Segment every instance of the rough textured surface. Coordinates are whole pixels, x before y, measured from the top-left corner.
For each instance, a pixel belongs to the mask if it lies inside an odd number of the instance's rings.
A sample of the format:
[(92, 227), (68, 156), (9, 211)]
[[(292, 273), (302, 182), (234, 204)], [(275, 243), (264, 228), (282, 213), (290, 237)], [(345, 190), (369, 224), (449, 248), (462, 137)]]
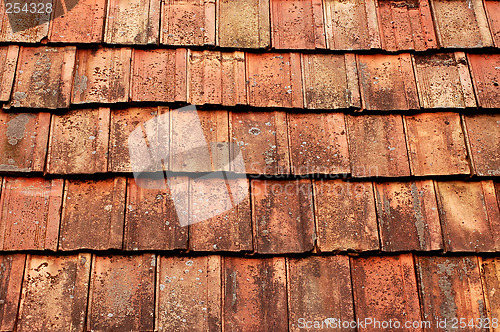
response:
[[(16, 14), (14, 7), (15, 1), (9, 0), (0, 2), (0, 42), (31, 43), (37, 43), (43, 40), (43, 38), (47, 37), (49, 26), (49, 21), (51, 17), (51, 13), (48, 9), (52, 4), (52, 0), (36, 0), (29, 2), (36, 5), (37, 12), (33, 13), (26, 7), (27, 11), (22, 11), (23, 8), (19, 5), (19, 10)], [(10, 8), (10, 16), (6, 11)], [(19, 4), (26, 4), (24, 3), (16, 2)], [(7, 4), (10, 4), (9, 8), (7, 8)]]
[(0, 47), (0, 101), (9, 101), (13, 85), (18, 57), (19, 47), (15, 45), (5, 46)]
[(0, 305), (0, 328), (5, 331), (13, 331), (16, 325), (16, 321), (19, 305), (20, 296), (23, 278), (23, 274), (25, 265), (26, 255), (20, 254), (15, 254), (11, 255), (0, 255), (0, 295), (2, 302)]
[(464, 116), (464, 120), (475, 172), (480, 176), (496, 176), (500, 175), (500, 115), (495, 115), (480, 114), (476, 115), (472, 115)]
[(482, 275), (484, 297), (489, 319), (498, 318), (500, 314), (500, 294), (498, 290), (500, 286), (500, 261), (498, 257), (496, 258), (486, 258), (482, 259), (481, 269)]
[(494, 42), (495, 46), (498, 47), (500, 46), (500, 3), (497, 1), (492, 1), (488, 0), (483, 2), (485, 7), (488, 19), (489, 25)]
[[(478, 103), (478, 106), (485, 108), (497, 108), (500, 103), (500, 54), (468, 54), (467, 57), (469, 61), (470, 68)], [(486, 1), (490, 3), (494, 1)]]

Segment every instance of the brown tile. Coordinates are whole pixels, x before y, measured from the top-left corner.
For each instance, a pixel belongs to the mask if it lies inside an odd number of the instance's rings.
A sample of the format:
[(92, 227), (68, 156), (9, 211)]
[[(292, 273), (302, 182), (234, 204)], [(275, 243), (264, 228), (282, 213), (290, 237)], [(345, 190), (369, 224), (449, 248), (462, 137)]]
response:
[(500, 136), (500, 115), (496, 114), (479, 114), (477, 115), (468, 115), (464, 116), (464, 120), (475, 172), (480, 176), (496, 176), (500, 175), (500, 151), (498, 147)]
[(47, 162), (47, 172), (55, 174), (66, 174), (85, 173), (89, 174), (98, 173), (105, 173), (107, 170), (107, 158), (109, 141), (110, 113), (109, 107), (96, 109), (74, 110), (62, 115), (53, 115), (51, 126), (51, 132)]
[[(481, 269), (483, 290), (488, 317), (491, 320), (500, 317), (500, 292), (497, 290), (500, 289), (500, 258), (482, 258)], [(481, 257), (480, 260), (481, 263)]]
[(252, 49), (261, 48), (268, 48), (270, 45), (270, 17), (269, 0), (241, 0), (237, 1), (229, 0), (217, 0), (218, 7), (217, 22), (217, 33), (218, 45), (222, 47), (241, 48), (248, 48)]
[(84, 331), (87, 307), (91, 262), (91, 254), (83, 253), (78, 255), (68, 256), (36, 256), (28, 255), (24, 279), (23, 292), (20, 309), (17, 331), (40, 331), (48, 329), (62, 331)]
[(50, 25), (48, 36), (49, 42), (64, 43), (93, 43), (97, 44), (101, 43), (103, 36), (103, 30), (106, 2), (103, 0), (66, 0), (63, 5), (63, 1), (53, 1), (53, 14)]
[[(479, 107), (488, 108), (496, 108), (500, 107), (500, 54), (468, 54), (467, 57), (469, 61), (472, 77)], [(490, 3), (494, 1), (486, 1)]]
[(301, 180), (255, 180), (251, 182), (252, 211), (256, 249), (257, 253), (276, 254), (312, 251), (314, 245), (315, 233), (313, 214), (312, 187), (310, 180), (303, 179)]
[(373, 187), (371, 182), (358, 183), (339, 180), (314, 180), (314, 185), (315, 213), (317, 233), (317, 239), (318, 247), (321, 252), (342, 251), (352, 250), (359, 251), (379, 250), (379, 241), (375, 203), (373, 192)]
[(436, 188), (439, 208), (444, 238), (447, 250), (457, 252), (493, 252), (499, 249), (500, 235), (500, 214), (495, 195), (495, 189), (492, 181), (473, 182), (455, 181), (448, 182), (436, 182)]
[(419, 109), (419, 103), (416, 84), (410, 54), (390, 55), (357, 55), (363, 107), (370, 110), (394, 110)]
[(410, 176), (410, 171), (402, 119), (400, 115), (391, 115), (375, 115), (347, 116), (346, 120), (348, 135), (349, 150), (351, 162), (351, 172), (353, 177), (395, 177)]
[(11, 255), (0, 255), (0, 265), (2, 269), (2, 273), (0, 275), (0, 297), (3, 301), (0, 305), (0, 329), (4, 331), (12, 331), (15, 329), (23, 278), (23, 274), (25, 266), (26, 255), (22, 254), (15, 254)]
[[(371, 318), (372, 323), (367, 323), (362, 330), (367, 331), (379, 331), (384, 329), (381, 322), (392, 320), (393, 324), (397, 321), (403, 326), (405, 322), (421, 321), (421, 314), (413, 258), (411, 254), (406, 255), (360, 258), (351, 258), (351, 271), (354, 294), (355, 311), (357, 320), (365, 322)], [(423, 329), (404, 329), (408, 331), (419, 331)], [(373, 321), (378, 321), (378, 325)]]
[(187, 227), (181, 227), (178, 220), (173, 200), (169, 188), (159, 189), (166, 186), (165, 179), (141, 178), (138, 182), (133, 178), (129, 178), (127, 189), (127, 202), (125, 216), (124, 247), (127, 250), (162, 250), (183, 249), (187, 248), (188, 232)]
[(0, 228), (0, 247), (4, 250), (57, 250), (61, 206), (62, 202), (63, 188), (64, 181), (61, 179), (46, 180), (41, 178), (12, 178), (8, 177), (4, 179), (0, 204), (0, 213), (1, 217)]
[(355, 107), (360, 107), (360, 96), (357, 70), (356, 65), (355, 56), (352, 54), (339, 55), (341, 54), (302, 54), (302, 59), (303, 79), (305, 98), (305, 107), (311, 109), (331, 109)]
[(461, 51), (456, 53), (445, 53), (430, 55), (414, 55), (415, 70), (421, 107), (426, 109), (437, 108), (455, 108), (476, 107), (472, 85), (465, 57)]
[(45, 158), (47, 151), (47, 142), (49, 138), (49, 131), (51, 119), (51, 115), (45, 112), (37, 113), (7, 113), (0, 110), (0, 171), (27, 172), (41, 172), (44, 170)]
[(47, 108), (51, 109), (68, 108), (70, 103), (73, 70), (74, 72), (76, 47), (72, 46), (68, 46), (63, 48), (45, 47), (21, 47), (12, 97), (10, 106), (14, 107), (29, 108)]
[(237, 145), (240, 149), (245, 162), (245, 166), (247, 174), (288, 174), (290, 165), (287, 132), (286, 114), (283, 112), (230, 112), (230, 134), (231, 144)]
[(161, 44), (189, 46), (190, 45), (202, 46), (203, 45), (215, 45), (216, 25), (216, 2), (203, 0), (168, 0), (163, 2), (162, 7), (161, 32)]
[(104, 42), (110, 44), (157, 44), (159, 40), (160, 8), (160, 0), (151, 0), (147, 1), (135, 0), (110, 0), (107, 4), (107, 9), (106, 22), (104, 32)]
[(12, 89), (15, 75), (17, 63), (19, 50), (19, 46), (15, 45), (8, 46), (4, 46), (0, 47), (0, 101), (9, 101), (11, 94)]
[(375, 184), (375, 193), (380, 234), (382, 249), (385, 251), (427, 251), (444, 249), (443, 244), (439, 216), (433, 182), (430, 180), (423, 181), (401, 182), (387, 182)]
[[(442, 323), (446, 318), (448, 330), (450, 329), (451, 321), (462, 318), (468, 323), (473, 318), (474, 322), (486, 316), (477, 256), (448, 257), (430, 256), (427, 257), (418, 257), (416, 269), (419, 276), (419, 281), (422, 312), (422, 318), (430, 322), (429, 331), (440, 331), (444, 330)], [(474, 329), (469, 326), (466, 331), (484, 331), (484, 329)], [(440, 323), (439, 328), (435, 328)]]
[[(37, 43), (43, 40), (47, 35), (49, 27), (49, 21), (51, 17), (52, 8), (52, 0), (36, 0), (28, 2), (35, 4), (37, 9), (38, 9), (36, 13), (32, 13), (28, 10), (23, 12), (21, 6), (19, 13), (15, 13), (14, 4), (17, 1), (3, 1), (0, 5), (0, 42), (31, 43)], [(8, 9), (13, 12), (10, 15), (6, 13)], [(18, 2), (20, 5), (25, 3)]]
[(326, 46), (322, 1), (320, 0), (294, 0), (290, 1), (282, 0), (271, 0), (272, 42), (273, 49), (324, 49)]
[[(315, 330), (326, 331), (340, 323), (339, 321), (354, 321), (354, 312), (352, 292), (349, 257), (340, 256), (314, 256), (306, 258), (289, 258), (287, 264), (288, 295), (289, 311), (289, 331), (302, 331), (306, 321), (329, 322), (323, 325), (323, 329), (311, 329)], [(353, 332), (356, 329), (345, 329)]]
[(131, 48), (100, 48), (98, 49), (79, 49), (76, 56), (76, 69), (73, 88), (72, 103), (78, 104), (91, 103), (108, 103), (127, 102), (129, 94), (129, 86), (131, 67)]
[(119, 177), (113, 179), (101, 180), (89, 180), (85, 181), (71, 180), (66, 180), (60, 233), (59, 250), (90, 249), (94, 250), (115, 249), (122, 249), (126, 186), (126, 179)]
[(430, 0), (436, 26), (436, 30), (440, 46), (448, 48), (469, 48), (493, 46), (493, 41), (488, 26), (486, 15), (484, 9), (482, 0), (460, 0), (451, 2), (446, 0)]
[(155, 328), (160, 331), (164, 330), (169, 331), (221, 331), (221, 256), (214, 256), (186, 257), (161, 257), (158, 261), (158, 286), (156, 291), (157, 297), (156, 320)]
[(287, 307), (286, 278), (285, 258), (280, 257), (255, 259), (232, 257), (225, 257), (222, 274), (224, 279), (223, 290), (223, 325), (225, 330), (232, 331), (254, 331), (258, 332), (271, 331), (288, 331)]
[(381, 44), (375, 5), (375, 0), (325, 0), (324, 4), (325, 18), (326, 23), (325, 26), (328, 48), (334, 50), (352, 50), (380, 48)]
[(286, 107), (303, 108), (303, 98), (301, 72), (300, 58), (300, 54), (296, 53), (270, 53), (258, 54), (246, 53), (247, 88), (249, 101), (250, 106), (263, 107)]
[(500, 45), (500, 2), (496, 1), (485, 0), (483, 3), (485, 7), (486, 12), (490, 29), (495, 45), (495, 46), (499, 47)]
[(410, 163), (412, 174), (417, 176), (434, 175), (470, 174), (470, 170), (465, 142), (459, 114), (448, 112), (438, 113), (424, 113), (412, 116), (404, 116), (405, 121)]
[(347, 144), (347, 136), (344, 117), (343, 113), (290, 113), (288, 116), (288, 124), (290, 148), (291, 166), (293, 174), (345, 174), (350, 173), (348, 145)]
[(395, 0), (377, 0), (377, 10), (382, 42), (382, 48), (389, 51), (406, 50), (412, 50), (423, 51), (430, 49), (437, 48), (437, 41), (434, 29), (430, 7), (428, 0), (413, 0), (402, 2)]
[(152, 254), (129, 256), (94, 256), (92, 264), (92, 274), (87, 322), (87, 331), (153, 331), (154, 319), (154, 304), (156, 257)]

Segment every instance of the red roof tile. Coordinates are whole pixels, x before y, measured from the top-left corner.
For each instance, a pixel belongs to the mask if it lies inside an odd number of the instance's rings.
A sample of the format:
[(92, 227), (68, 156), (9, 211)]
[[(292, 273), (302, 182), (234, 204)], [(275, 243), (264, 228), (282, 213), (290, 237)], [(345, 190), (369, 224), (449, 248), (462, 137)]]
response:
[(221, 260), (221, 256), (204, 256), (200, 257), (159, 257), (158, 277), (156, 321), (155, 328), (160, 331), (164, 330), (169, 331), (175, 330), (220, 331), (222, 323), (221, 312)]
[(411, 250), (420, 251), (427, 251), (443, 249), (443, 244), (439, 217), (433, 182), (429, 180), (424, 181), (406, 182), (388, 182), (375, 184), (375, 193), (382, 249), (385, 251), (407, 251)]
[(100, 48), (98, 49), (79, 49), (76, 58), (76, 69), (73, 90), (72, 103), (76, 104), (91, 103), (105, 103), (128, 102), (129, 89), (131, 52), (131, 48)]
[(347, 125), (349, 149), (351, 162), (351, 171), (353, 177), (363, 177), (380, 176), (384, 177), (403, 176), (409, 176), (410, 172), (402, 119), (400, 115), (363, 115), (361, 116), (347, 116)]
[(87, 330), (98, 331), (153, 331), (154, 321), (154, 288), (156, 257), (152, 253), (132, 256), (94, 256), (92, 264), (92, 279), (90, 289), (87, 325)]
[(36, 256), (28, 255), (24, 279), (23, 292), (19, 313), (18, 331), (39, 331), (49, 329), (63, 331), (83, 331), (85, 326), (91, 263), (91, 255), (86, 253), (72, 256)]
[(15, 254), (11, 255), (0, 255), (0, 263), (2, 268), (2, 272), (0, 275), (0, 297), (2, 301), (0, 305), (0, 329), (6, 331), (13, 331), (15, 327), (18, 310), (24, 271), (26, 256), (22, 254)]
[(473, 165), (476, 173), (480, 176), (496, 176), (500, 175), (500, 151), (498, 147), (499, 145), (500, 133), (500, 115), (495, 115), (479, 114), (477, 115), (468, 115), (464, 116), (464, 121), (471, 153), (473, 161)]
[(53, 115), (51, 126), (51, 132), (47, 162), (47, 172), (58, 174), (81, 173), (98, 173), (107, 171), (107, 161), (109, 137), (110, 119), (110, 110), (107, 108), (100, 108), (81, 111), (75, 110), (62, 115)]
[(16, 70), (17, 60), (18, 60), (19, 46), (13, 45), (0, 47), (0, 101), (9, 101), (11, 93)]
[[(37, 43), (43, 40), (47, 35), (49, 27), (49, 21), (51, 17), (52, 8), (52, 1), (38, 1), (33, 3), (38, 5), (36, 13), (31, 13), (28, 9), (24, 12), (20, 6), (18, 14), (13, 7), (14, 1), (0, 3), (0, 42), (33, 43)], [(9, 8), (11, 12), (10, 15), (6, 13)], [(12, 6), (7, 6), (8, 2)]]
[(110, 179), (97, 181), (89, 180), (85, 181), (71, 180), (66, 181), (60, 233), (59, 250), (92, 249), (96, 250), (111, 249), (122, 249), (125, 202), (126, 180), (120, 177)]
[(280, 181), (260, 180), (251, 181), (252, 201), (252, 211), (256, 251), (260, 253), (273, 254), (311, 251), (314, 245), (315, 233), (312, 198), (312, 185), (310, 180), (301, 180)]
[(280, 0), (271, 0), (272, 42), (274, 48), (279, 49), (321, 49), (326, 47), (325, 33), (323, 15), (322, 0), (294, 0), (290, 1)]
[(490, 30), (496, 47), (500, 47), (500, 4), (498, 1), (490, 0), (485, 0), (483, 3), (485, 7), (488, 19), (489, 25)]
[(217, 0), (218, 7), (217, 22), (217, 33), (218, 45), (222, 47), (247, 48), (268, 48), (270, 45), (270, 17), (269, 0), (241, 0), (237, 1), (229, 0)]
[(2, 186), (2, 194), (0, 202), (0, 214), (1, 218), (0, 227), (0, 248), (4, 250), (57, 250), (61, 206), (62, 202), (63, 186), (64, 181), (60, 179), (47, 180), (40, 178), (12, 178), (6, 177)]
[(481, 266), (482, 278), (484, 295), (486, 307), (490, 320), (494, 319), (499, 317), (500, 313), (500, 292), (497, 290), (500, 289), (500, 260), (497, 256), (497, 258), (483, 258)]
[(21, 47), (20, 52), (12, 96), (12, 100), (10, 106), (14, 107), (33, 108), (48, 108), (52, 109), (65, 108), (69, 108), (72, 83), (72, 78), (74, 70), (76, 48), (72, 46), (68, 46), (63, 48), (41, 47)]
[(373, 187), (371, 182), (362, 183), (350, 182), (339, 180), (327, 181), (329, 180), (318, 180), (314, 182), (314, 195), (315, 213), (318, 241), (318, 247), (321, 252), (354, 250), (357, 251), (366, 251), (379, 249), (379, 243)]
[(330, 109), (356, 107), (360, 108), (360, 97), (356, 64), (355, 57), (353, 54), (302, 54), (302, 65), (304, 85), (305, 101), (305, 107), (312, 109)]
[(47, 143), (49, 136), (49, 131), (51, 116), (49, 113), (6, 113), (0, 110), (0, 171), (42, 172), (44, 169), (45, 158), (47, 151)]
[(311, 113), (290, 113), (288, 116), (288, 122), (291, 164), (293, 174), (311, 174), (315, 173), (326, 174), (345, 174), (350, 173), (349, 159), (349, 155), (347, 143), (347, 136), (344, 117), (343, 113), (321, 113), (317, 114)]
[(390, 55), (357, 55), (361, 89), (361, 94), (364, 108), (371, 110), (417, 109), (419, 108), (419, 104), (416, 84), (410, 54)]
[(253, 259), (233, 257), (226, 257), (223, 266), (223, 295), (222, 299), (223, 305), (223, 325), (225, 330), (274, 331), (279, 332), (288, 330), (287, 312), (286, 276), (285, 259), (280, 257)]
[(500, 107), (500, 54), (469, 54), (467, 55), (469, 62), (475, 90), (478, 102), (478, 106), (485, 108), (496, 108)]
[(405, 121), (407, 137), (409, 157), (412, 174), (416, 176), (435, 175), (470, 174), (470, 171), (465, 142), (459, 114), (455, 113), (444, 112), (442, 113), (424, 113), (412, 116), (404, 116)]

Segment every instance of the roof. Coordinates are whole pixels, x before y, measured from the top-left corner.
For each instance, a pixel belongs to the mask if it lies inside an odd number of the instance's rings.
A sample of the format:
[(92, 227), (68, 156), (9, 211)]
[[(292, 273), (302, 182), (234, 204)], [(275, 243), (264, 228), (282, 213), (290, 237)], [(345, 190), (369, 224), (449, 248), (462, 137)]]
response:
[(446, 329), (466, 318), (468, 330), (496, 324), (500, 315), (500, 54), (500, 4), (493, 0), (167, 0), (76, 0), (39, 3), (40, 12), (7, 13), (12, 2), (0, 2), (0, 331), (290, 331), (324, 329), (341, 326), (351, 329), (382, 330), (385, 324), (400, 322), (403, 330)]

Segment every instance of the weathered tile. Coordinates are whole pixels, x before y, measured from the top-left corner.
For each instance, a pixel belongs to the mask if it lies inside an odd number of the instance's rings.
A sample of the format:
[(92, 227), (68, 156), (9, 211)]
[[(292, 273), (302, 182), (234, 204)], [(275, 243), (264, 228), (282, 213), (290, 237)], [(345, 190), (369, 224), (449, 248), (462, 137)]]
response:
[(15, 45), (8, 46), (4, 46), (0, 47), (0, 101), (9, 101), (11, 94), (12, 89), (15, 75), (17, 63), (19, 50), (19, 46)]
[(317, 238), (318, 248), (322, 252), (355, 250), (356, 251), (366, 251), (379, 249), (379, 239), (377, 227), (377, 220), (375, 202), (373, 191), (373, 187), (371, 182), (351, 182), (339, 180), (313, 180), (314, 190), (314, 203), (317, 232)]
[(47, 142), (49, 138), (49, 132), (51, 117), (50, 113), (7, 113), (0, 110), (0, 171), (13, 172), (41, 172), (44, 170), (45, 158), (47, 151)]
[(60, 179), (47, 180), (42, 178), (14, 178), (6, 177), (3, 183), (0, 204), (0, 214), (1, 218), (0, 227), (0, 248), (4, 250), (57, 250), (58, 237), (63, 190), (63, 185), (64, 181)]
[(70, 331), (83, 331), (85, 327), (91, 264), (91, 254), (83, 253), (78, 255), (66, 256), (48, 256), (28, 255), (24, 279), (24, 284), (19, 316), (17, 331), (40, 331), (47, 330)]
[(146, 50), (134, 49), (132, 61), (132, 76), (130, 94), (131, 101), (160, 101), (164, 102), (187, 101), (187, 50), (182, 48), (177, 49), (160, 49)]
[(324, 49), (326, 46), (322, 1), (320, 0), (294, 0), (290, 1), (280, 0), (270, 0), (271, 5), (272, 37), (272, 46), (276, 49)]
[(237, 145), (240, 149), (245, 162), (245, 169), (248, 174), (289, 174), (289, 154), (287, 132), (286, 114), (282, 112), (230, 112), (230, 137), (232, 145)]
[[(458, 323), (464, 320), (469, 324), (470, 319), (477, 323), (479, 319), (484, 319), (486, 315), (478, 261), (477, 256), (446, 257), (432, 256), (417, 257), (416, 271), (419, 275), (419, 280), (422, 314), (422, 319), (429, 321), (430, 325), (426, 330), (435, 331), (451, 330), (451, 326), (458, 318)], [(467, 324), (466, 331), (483, 331), (486, 329), (474, 328)]]
[(500, 143), (500, 115), (496, 114), (478, 114), (476, 115), (468, 115), (464, 116), (464, 121), (473, 162), (473, 166), (476, 174), (480, 176), (500, 176), (500, 151), (499, 147)]
[(500, 258), (483, 258), (481, 263), (481, 259), (480, 257), (483, 289), (487, 313), (490, 320), (500, 317), (500, 292), (497, 290), (500, 289)]
[(461, 52), (454, 53), (445, 53), (430, 55), (414, 55), (414, 64), (421, 107), (426, 109), (437, 108), (455, 108), (476, 107), (476, 102), (474, 97), (474, 93), (465, 55)]
[(110, 110), (107, 108), (74, 110), (62, 115), (53, 115), (51, 126), (51, 132), (47, 162), (47, 172), (55, 174), (66, 174), (85, 173), (89, 174), (98, 173), (105, 173), (107, 170), (107, 161), (109, 137), (110, 119)]
[(91, 103), (109, 103), (128, 102), (131, 65), (131, 48), (100, 48), (98, 49), (79, 49), (76, 56), (76, 68), (73, 88), (72, 103), (78, 104)]
[(18, 63), (10, 107), (33, 108), (46, 108), (51, 109), (68, 108), (70, 104), (72, 81), (75, 63), (75, 59), (76, 47), (72, 46), (63, 47), (59, 48), (42, 46), (43, 47), (21, 47), (18, 62)]
[(212, 256), (188, 257), (160, 257), (159, 261), (157, 282), (158, 286), (156, 291), (157, 297), (156, 321), (155, 328), (160, 331), (186, 331), (190, 330), (203, 331), (221, 331), (221, 256), (210, 255)]
[(246, 87), (245, 54), (242, 52), (221, 52), (222, 88), (221, 86), (222, 96), (222, 104), (226, 106), (232, 106), (242, 104), (248, 104)]
[(493, 252), (499, 249), (500, 241), (500, 214), (495, 195), (495, 189), (492, 181), (473, 182), (455, 181), (447, 182), (436, 182), (436, 189), (439, 209), (445, 243), (447, 250), (457, 252)]
[(166, 186), (165, 179), (142, 178), (137, 181), (133, 178), (129, 178), (127, 189), (127, 206), (125, 214), (124, 248), (127, 250), (163, 250), (182, 249), (187, 248), (188, 232), (187, 228), (180, 226), (169, 188), (161, 189)]
[(351, 172), (353, 177), (395, 177), (410, 176), (410, 171), (402, 118), (400, 115), (391, 115), (375, 115), (347, 116), (346, 121), (347, 125), (349, 149), (351, 164)]
[(493, 41), (488, 26), (486, 15), (484, 9), (482, 0), (459, 0), (455, 1), (439, 0), (430, 0), (436, 26), (436, 30), (440, 46), (448, 48), (468, 48), (493, 46)]
[(111, 179), (103, 180), (67, 180), (65, 185), (59, 244), (59, 249), (64, 250), (89, 249), (97, 250), (112, 249), (122, 249), (126, 186), (126, 179), (119, 177)]
[(103, 29), (105, 13), (105, 6), (106, 2), (103, 0), (68, 0), (64, 1), (53, 1), (54, 8), (49, 30), (48, 38), (50, 42), (65, 43), (93, 43), (100, 44), (103, 38)]
[(437, 175), (470, 174), (470, 170), (464, 136), (460, 121), (460, 117), (458, 113), (444, 112), (438, 113), (423, 113), (412, 116), (404, 116), (405, 122), (411, 171), (414, 176)]
[(344, 114), (340, 113), (290, 113), (288, 116), (288, 123), (291, 163), (292, 173), (297, 175), (310, 174), (345, 174), (350, 173), (349, 158), (346, 129), (345, 125)]
[(437, 39), (435, 34), (429, 2), (428, 0), (411, 0), (403, 2), (396, 0), (377, 0), (377, 5), (378, 20), (381, 33), (382, 44), (382, 48), (389, 51), (406, 50), (412, 50), (423, 51), (430, 49), (437, 48)]
[(256, 252), (269, 254), (303, 252), (311, 251), (314, 245), (315, 233), (313, 211), (312, 188), (310, 180), (304, 179), (300, 180), (255, 180), (251, 181), (252, 201), (252, 212)]
[(92, 264), (92, 273), (87, 321), (87, 330), (92, 331), (153, 331), (154, 319), (154, 288), (156, 257), (152, 254), (129, 256), (94, 256)]
[(189, 46), (192, 45), (200, 46), (205, 45), (214, 45), (216, 32), (216, 1), (212, 0), (166, 0), (162, 5), (161, 34), (161, 44)]
[(232, 331), (254, 331), (259, 332), (270, 331), (288, 331), (287, 306), (285, 258), (280, 257), (255, 259), (249, 258), (225, 257), (223, 264), (223, 276), (224, 280), (223, 289), (223, 325), (225, 330)]
[(477, 98), (478, 106), (485, 108), (500, 108), (500, 54), (468, 54), (467, 57), (469, 61), (474, 86)]
[(496, 47), (500, 47), (500, 2), (493, 0), (485, 0), (483, 3), (485, 7), (491, 34)]
[(430, 180), (423, 181), (401, 182), (387, 182), (375, 184), (375, 194), (377, 205), (377, 210), (382, 250), (386, 251), (427, 251), (443, 249), (443, 243), (439, 216), (433, 182)]
[(0, 329), (3, 331), (11, 331), (15, 330), (20, 298), (23, 279), (23, 274), (25, 266), (26, 255), (22, 254), (14, 254), (12, 255), (0, 255), (0, 266), (1, 270), (0, 277), (0, 298), (2, 299), (2, 303), (0, 303)]
[[(38, 43), (48, 36), (49, 22), (53, 8), (53, 0), (35, 0), (29, 2), (29, 8), (24, 6), (28, 2), (20, 2), (13, 0), (9, 0), (0, 2), (0, 42), (31, 43)], [(19, 11), (16, 14), (16, 6)], [(15, 6), (16, 2), (19, 5)], [(8, 15), (7, 11), (11, 12)], [(35, 9), (36, 13), (32, 11)]]
[(419, 109), (419, 102), (415, 78), (412, 66), (412, 62), (410, 54), (388, 55), (377, 54), (375, 55), (357, 55), (358, 63), (361, 95), (363, 102), (363, 107), (370, 110), (394, 110)]
[(269, 0), (241, 0), (237, 1), (229, 0), (217, 0), (218, 7), (217, 22), (217, 33), (218, 45), (222, 47), (241, 48), (248, 48), (252, 49), (261, 48), (268, 48), (270, 45), (270, 15)]
[(375, 5), (375, 0), (324, 0), (325, 22), (325, 26), (328, 48), (334, 50), (352, 50), (380, 48), (381, 44)]
[[(287, 263), (288, 295), (289, 311), (288, 315), (289, 321), (289, 331), (300, 331), (309, 325), (316, 329), (324, 328), (325, 329), (342, 327), (341, 322), (354, 320), (354, 312), (349, 260), (348, 256), (314, 256), (306, 258), (289, 258)], [(352, 332), (356, 329), (345, 329)]]
[(341, 54), (302, 54), (302, 59), (303, 79), (305, 98), (305, 106), (309, 109), (330, 109), (356, 107), (360, 108), (360, 96), (355, 56), (352, 54), (339, 55)]
[[(356, 319), (366, 323), (363, 330), (368, 331), (379, 331), (385, 329), (382, 321), (387, 325), (390, 319), (394, 328), (399, 321), (402, 330), (406, 321), (415, 322), (421, 321), (421, 314), (413, 258), (411, 254), (406, 255), (359, 258), (351, 258), (351, 271), (356, 315)], [(404, 328), (408, 331), (419, 331), (424, 330), (419, 328)]]
[(159, 40), (160, 10), (160, 0), (151, 0), (147, 1), (135, 0), (110, 0), (107, 4), (107, 9), (106, 22), (104, 32), (104, 42), (110, 44), (157, 44)]
[(258, 54), (246, 53), (247, 90), (250, 105), (260, 107), (286, 107), (303, 108), (303, 98), (301, 72), (300, 58), (300, 54), (296, 53), (268, 53)]

